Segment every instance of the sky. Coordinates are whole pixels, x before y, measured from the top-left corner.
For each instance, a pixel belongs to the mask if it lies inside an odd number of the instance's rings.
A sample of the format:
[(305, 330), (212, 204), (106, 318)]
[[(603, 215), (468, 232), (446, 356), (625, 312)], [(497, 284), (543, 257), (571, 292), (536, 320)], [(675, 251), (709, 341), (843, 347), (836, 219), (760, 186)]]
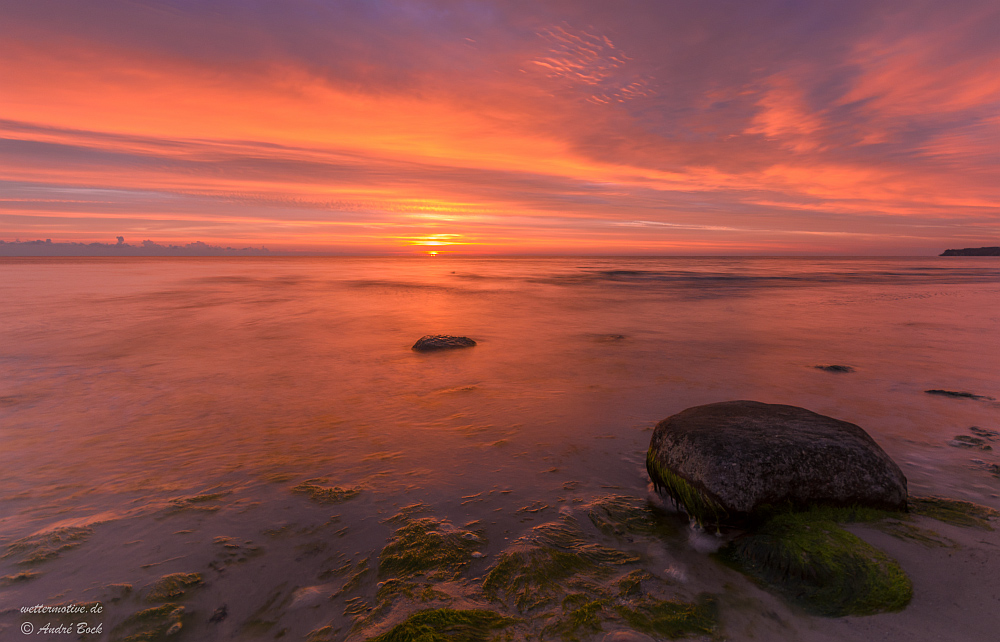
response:
[(995, 0), (837, 0), (470, 1), (332, 0), (0, 0), (0, 240), (50, 238), (55, 242), (188, 242), (349, 253), (757, 255), (764, 254), (924, 255), (950, 248), (1000, 245), (1000, 6)]

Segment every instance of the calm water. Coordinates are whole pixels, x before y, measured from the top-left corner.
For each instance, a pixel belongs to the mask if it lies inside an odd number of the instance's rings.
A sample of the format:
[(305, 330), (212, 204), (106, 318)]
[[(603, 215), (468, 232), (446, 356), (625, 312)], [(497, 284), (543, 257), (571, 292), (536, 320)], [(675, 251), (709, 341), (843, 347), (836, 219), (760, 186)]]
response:
[[(330, 549), (357, 560), (378, 552), (395, 527), (382, 521), (404, 505), (420, 502), (456, 525), (480, 519), (491, 538), (486, 560), (531, 527), (609, 492), (646, 496), (644, 455), (654, 423), (689, 406), (737, 398), (798, 405), (861, 425), (900, 463), (914, 494), (944, 493), (1000, 508), (1000, 481), (987, 470), (1000, 456), (948, 446), (947, 441), (975, 426), (1000, 430), (997, 402), (928, 395), (926, 389), (944, 389), (1000, 398), (1000, 261), (984, 258), (857, 259), (739, 258), (614, 259), (610, 258), (464, 259), (438, 257), (405, 259), (0, 259), (0, 544), (65, 525), (96, 524), (96, 535), (35, 580), (2, 589), (3, 609), (61, 596), (63, 600), (99, 599), (100, 586), (119, 581), (139, 585), (164, 573), (190, 569), (211, 560), (215, 536), (261, 541), (267, 554), (221, 576), (207, 588), (240, 617), (235, 590), (254, 576), (261, 601), (273, 585), (306, 586), (315, 560), (291, 544), (261, 535), (265, 529), (320, 523), (335, 513), (347, 529)], [(309, 478), (363, 490), (357, 498), (336, 506), (318, 505), (289, 488)], [(423, 334), (463, 334), (479, 342), (472, 350), (417, 354), (409, 347)], [(173, 516), (163, 511), (177, 497), (226, 492), (220, 510)], [(290, 630), (305, 633), (331, 617), (311, 612)], [(851, 365), (853, 373), (829, 373), (814, 365)]]

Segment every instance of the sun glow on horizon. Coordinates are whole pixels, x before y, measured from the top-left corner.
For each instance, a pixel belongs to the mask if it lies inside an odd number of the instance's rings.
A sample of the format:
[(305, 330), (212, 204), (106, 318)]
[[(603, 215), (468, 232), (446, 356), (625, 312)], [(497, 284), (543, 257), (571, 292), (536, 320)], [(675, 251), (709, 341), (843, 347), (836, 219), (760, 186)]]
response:
[[(941, 247), (996, 243), (1000, 235), (999, 83), (988, 71), (1000, 56), (1000, 40), (974, 35), (996, 33), (1000, 21), (989, 0), (972, 0), (962, 13), (890, 0), (875, 6), (797, 4), (778, 17), (748, 5), (742, 9), (755, 34), (734, 40), (731, 24), (697, 4), (640, 2), (643, 21), (630, 20), (587, 0), (551, 12), (542, 6), (530, 14), (502, 0), (491, 0), (488, 20), (478, 11), (457, 7), (446, 21), (431, 20), (421, 4), (389, 0), (399, 11), (356, 12), (288, 3), (279, 20), (268, 6), (242, 10), (238, 20), (224, 8), (176, 7), (169, 12), (115, 0), (99, 9), (53, 0), (44, 7), (25, 2), (9, 8), (0, 35), (0, 237), (103, 242), (121, 236), (379, 253), (414, 248), (461, 246), (467, 253), (534, 252), (787, 251), (809, 253), (924, 253)], [(805, 24), (828, 25), (807, 46), (800, 31)], [(691, 24), (702, 25), (697, 40), (685, 37)], [(52, 5), (59, 5), (62, 21), (50, 21)]]

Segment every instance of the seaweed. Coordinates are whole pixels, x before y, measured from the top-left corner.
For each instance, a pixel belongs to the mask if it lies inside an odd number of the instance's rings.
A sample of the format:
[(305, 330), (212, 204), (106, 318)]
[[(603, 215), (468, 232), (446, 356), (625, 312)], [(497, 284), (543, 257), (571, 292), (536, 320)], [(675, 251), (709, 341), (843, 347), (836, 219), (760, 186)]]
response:
[(723, 561), (811, 613), (827, 616), (862, 615), (901, 610), (909, 603), (912, 593), (911, 581), (895, 561), (854, 535), (842, 529), (836, 522), (811, 512), (785, 513), (773, 518), (758, 529), (738, 537), (718, 554)]
[(306, 637), (305, 642), (332, 642), (334, 638), (340, 629), (336, 629), (331, 625), (327, 625), (309, 632)]
[(418, 502), (401, 507), (396, 514), (383, 520), (382, 523), (397, 523), (404, 524), (408, 522), (414, 514), (430, 511), (430, 507), (424, 503)]
[(617, 607), (618, 614), (634, 629), (642, 632), (674, 639), (700, 634), (713, 634), (718, 626), (718, 608), (715, 599), (707, 594), (701, 594), (695, 603), (647, 598), (631, 606), (621, 605)]
[(912, 513), (933, 518), (943, 522), (966, 527), (973, 527), (990, 531), (994, 530), (989, 521), (1000, 517), (1000, 512), (993, 509), (966, 501), (931, 496), (929, 497), (910, 497), (908, 501), (908, 510)]
[(728, 512), (716, 498), (706, 491), (698, 488), (657, 461), (654, 450), (651, 446), (647, 453), (646, 463), (647, 471), (657, 491), (664, 491), (671, 497), (676, 505), (682, 507), (699, 525), (714, 524), (718, 527), (728, 516)]
[(915, 541), (929, 547), (948, 547), (952, 548), (957, 547), (956, 543), (932, 530), (919, 527), (911, 524), (896, 520), (888, 520), (878, 524), (877, 523), (876, 528), (899, 539)]
[(169, 604), (159, 606), (146, 609), (132, 614), (116, 627), (112, 633), (112, 639), (124, 642), (152, 642), (165, 639), (169, 636), (174, 636), (181, 631), (186, 614), (184, 606)]
[(662, 537), (676, 534), (676, 526), (660, 511), (650, 505), (648, 501), (636, 498), (617, 495), (612, 495), (597, 500), (591, 504), (588, 515), (592, 523), (604, 534), (624, 538), (633, 534), (652, 535)]
[(505, 597), (512, 600), (517, 609), (523, 613), (537, 609), (550, 603), (562, 591), (560, 582), (580, 572), (592, 571), (597, 568), (594, 563), (577, 554), (545, 547), (534, 546), (519, 550), (508, 551), (502, 554), (497, 562), (486, 575), (482, 587), (486, 596), (493, 601), (500, 601)]
[(434, 579), (452, 579), (458, 576), (471, 560), (473, 551), (485, 545), (485, 537), (483, 533), (454, 528), (446, 522), (427, 517), (413, 520), (396, 530), (393, 537), (379, 555), (379, 577), (395, 575), (404, 577), (427, 573)]
[(264, 552), (259, 546), (253, 545), (253, 541), (247, 540), (241, 545), (234, 542), (232, 537), (220, 536), (214, 539), (213, 543), (220, 546), (220, 550), (217, 554), (216, 559), (209, 563), (209, 567), (217, 571), (222, 572), (228, 567), (234, 564), (246, 562), (251, 558), (262, 555)]
[[(353, 566), (353, 562), (347, 558), (343, 553), (338, 552), (336, 556), (328, 558), (322, 563), (326, 568), (317, 575), (320, 580), (324, 580), (345, 575), (350, 571)], [(339, 562), (341, 566), (336, 566)], [(345, 562), (341, 563), (342, 560), (346, 560)]]
[(418, 585), (396, 578), (392, 578), (379, 584), (375, 595), (377, 602), (390, 602), (401, 595), (409, 598), (413, 598), (415, 589)]
[(149, 593), (146, 597), (147, 602), (164, 602), (182, 599), (190, 588), (203, 584), (202, 576), (198, 573), (174, 573), (162, 577), (154, 583)]
[(559, 549), (570, 552), (592, 563), (619, 565), (636, 562), (640, 559), (638, 555), (628, 553), (590, 542), (585, 536), (578, 523), (573, 518), (565, 518), (558, 522), (552, 522), (540, 525), (534, 528), (529, 536), (530, 540), (538, 544)]
[(367, 611), (371, 610), (371, 608), (367, 602), (361, 597), (354, 597), (345, 601), (345, 608), (343, 612), (343, 616), (357, 616)]
[(183, 512), (204, 512), (202, 513), (216, 512), (222, 508), (218, 505), (204, 505), (231, 494), (231, 490), (222, 492), (201, 494), (187, 497), (174, 498), (170, 500), (170, 505), (164, 510), (164, 515), (168, 516)]
[(613, 567), (636, 562), (640, 557), (588, 541), (576, 521), (568, 518), (559, 522), (544, 524), (534, 528), (531, 534), (522, 538), (509, 550), (503, 553), (487, 573), (482, 586), (486, 596), (493, 601), (511, 600), (521, 613), (532, 611), (549, 604), (564, 592), (564, 586), (570, 578), (579, 575), (598, 577), (612, 574)]
[(542, 639), (549, 639), (555, 635), (569, 642), (578, 642), (581, 634), (585, 636), (601, 631), (602, 627), (599, 615), (604, 609), (603, 601), (594, 599), (589, 595), (582, 593), (575, 593), (566, 596), (563, 600), (562, 606), (565, 616), (542, 629)]
[(8, 545), (7, 550), (0, 558), (3, 559), (20, 554), (24, 555), (15, 563), (19, 565), (34, 565), (57, 558), (63, 553), (79, 546), (93, 534), (93, 529), (86, 527), (62, 527), (38, 534), (25, 537), (15, 541)]
[(624, 598), (639, 595), (642, 591), (641, 581), (648, 580), (653, 578), (652, 574), (643, 570), (637, 569), (630, 572), (617, 581), (618, 591), (618, 596)]
[(455, 610), (443, 608), (419, 611), (410, 615), (407, 619), (386, 632), (374, 638), (370, 638), (368, 642), (487, 642), (493, 631), (513, 625), (518, 621), (488, 610)]
[(372, 622), (380, 618), (391, 609), (399, 598), (404, 597), (412, 601), (427, 602), (437, 600), (451, 601), (450, 596), (434, 589), (432, 585), (424, 585), (422, 590), (417, 594), (420, 584), (409, 582), (396, 578), (392, 578), (379, 584), (376, 592), (374, 605), (370, 606), (359, 598), (355, 598), (347, 601), (344, 616), (354, 616), (355, 623), (352, 627), (351, 632), (364, 628)]
[(16, 574), (0, 577), (0, 585), (9, 585), (30, 580), (38, 577), (40, 573), (29, 571), (25, 571)]
[(370, 573), (368, 557), (358, 563), (356, 572), (349, 578), (339, 592), (347, 593), (355, 590), (360, 587), (362, 580)]
[(321, 479), (311, 479), (303, 482), (292, 488), (292, 492), (297, 493), (307, 494), (311, 500), (323, 504), (333, 504), (345, 502), (359, 495), (361, 491), (360, 487), (349, 488), (345, 489), (338, 486), (330, 487), (319, 486), (317, 482), (324, 482), (327, 480)]

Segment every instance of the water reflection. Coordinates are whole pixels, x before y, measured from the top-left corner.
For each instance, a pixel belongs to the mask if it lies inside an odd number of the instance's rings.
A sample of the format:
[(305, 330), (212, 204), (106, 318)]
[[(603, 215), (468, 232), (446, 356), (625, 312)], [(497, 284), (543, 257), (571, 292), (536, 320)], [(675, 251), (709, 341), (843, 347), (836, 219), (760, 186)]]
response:
[[(262, 528), (300, 530), (321, 509), (351, 525), (339, 550), (367, 554), (384, 543), (390, 529), (379, 520), (418, 501), (457, 524), (479, 520), (497, 547), (527, 529), (610, 492), (645, 496), (644, 453), (653, 423), (690, 405), (740, 398), (798, 405), (862, 425), (900, 462), (913, 490), (964, 496), (990, 504), (988, 468), (970, 466), (968, 453), (946, 443), (970, 425), (995, 427), (996, 404), (980, 400), (933, 397), (923, 390), (941, 388), (1000, 397), (995, 378), (1000, 265), (970, 259), (460, 259), (4, 260), (0, 296), (6, 303), (0, 326), (0, 404), (3, 456), (0, 530), (10, 539), (58, 525), (130, 520), (131, 537), (163, 548), (162, 558), (187, 554), (159, 529), (171, 519), (170, 532), (198, 531), (203, 520), (218, 519), (242, 536), (258, 540)], [(475, 348), (422, 355), (409, 349), (417, 337), (440, 333), (474, 337)], [(308, 479), (320, 487), (362, 490), (346, 504), (317, 505), (290, 490)], [(140, 567), (146, 544), (121, 557)], [(850, 365), (851, 373), (830, 373), (815, 365)], [(194, 534), (192, 550), (215, 550)], [(692, 562), (671, 553), (676, 569)]]

